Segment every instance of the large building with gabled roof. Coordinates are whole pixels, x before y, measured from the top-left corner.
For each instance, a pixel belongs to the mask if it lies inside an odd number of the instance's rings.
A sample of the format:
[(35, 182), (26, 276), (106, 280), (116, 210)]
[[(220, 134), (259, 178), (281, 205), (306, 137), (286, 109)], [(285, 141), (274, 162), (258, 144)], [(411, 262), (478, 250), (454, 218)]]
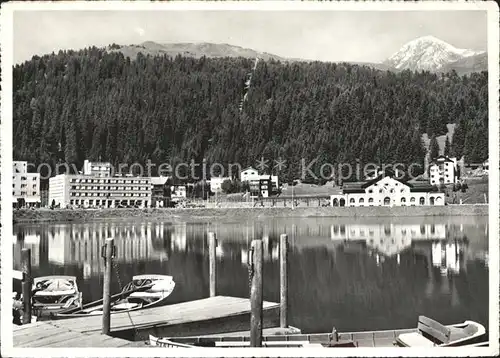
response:
[(392, 171), (386, 170), (375, 177), (368, 180), (357, 182), (348, 182), (344, 183), (341, 194), (331, 195), (330, 202), (331, 206), (386, 206), (390, 207), (395, 206), (413, 206), (436, 205), (445, 205), (445, 200), (444, 193), (434, 192), (433, 186), (425, 182), (412, 182), (399, 179)]

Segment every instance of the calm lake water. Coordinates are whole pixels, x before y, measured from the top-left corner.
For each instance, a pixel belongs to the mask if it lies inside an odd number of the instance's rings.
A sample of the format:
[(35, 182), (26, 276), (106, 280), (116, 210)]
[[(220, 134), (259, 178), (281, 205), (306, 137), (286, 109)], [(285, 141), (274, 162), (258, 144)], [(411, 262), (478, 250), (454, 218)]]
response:
[(32, 268), (35, 276), (58, 274), (75, 275), (86, 302), (101, 298), (103, 263), (99, 253), (106, 237), (114, 236), (117, 248), (117, 269), (113, 274), (112, 293), (119, 292), (118, 276), (124, 286), (135, 274), (156, 273), (172, 275), (177, 285), (169, 299), (171, 303), (209, 297), (207, 232), (214, 231), (218, 239), (217, 258), (218, 294), (249, 298), (247, 252), (253, 238), (264, 238), (264, 300), (279, 302), (279, 234), (288, 233), (290, 242), (289, 265), (289, 322), (306, 333), (329, 332), (334, 326), (340, 331), (407, 328), (416, 326), (418, 315), (425, 315), (447, 324), (460, 322), (469, 319), (488, 325), (488, 228), (487, 217), (436, 218), (367, 218), (351, 219), (329, 218), (271, 218), (255, 221), (229, 223), (109, 222), (74, 224), (15, 225), (14, 264), (19, 269), (21, 247), (32, 248)]

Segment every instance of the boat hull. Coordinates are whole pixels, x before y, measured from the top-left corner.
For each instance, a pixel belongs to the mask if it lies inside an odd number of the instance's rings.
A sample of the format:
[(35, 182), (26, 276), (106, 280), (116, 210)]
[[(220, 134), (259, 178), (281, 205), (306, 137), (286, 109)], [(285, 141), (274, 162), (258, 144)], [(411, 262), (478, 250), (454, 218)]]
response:
[[(158, 306), (165, 304), (175, 287), (175, 283), (170, 276), (156, 275), (142, 275), (138, 276), (134, 276), (133, 281), (142, 280), (148, 285), (137, 287), (133, 289), (116, 294), (111, 297), (111, 309), (110, 314), (125, 313)], [(59, 319), (85, 317), (103, 314), (102, 305), (103, 299), (89, 303), (77, 310), (73, 309), (52, 314), (52, 319)], [(132, 302), (118, 303), (125, 299), (132, 299), (137, 302)]]
[[(296, 334), (287, 334), (281, 335), (263, 336), (262, 343), (262, 347), (309, 347), (313, 346), (320, 347), (397, 347), (396, 339), (400, 334), (417, 333), (417, 328), (406, 329), (375, 331), (369, 331), (338, 333)], [(250, 336), (248, 334), (239, 336), (229, 335), (217, 335), (193, 337), (158, 338), (150, 335), (150, 345), (158, 347), (173, 348), (198, 347), (200, 346), (213, 347), (250, 347)], [(479, 329), (475, 335), (442, 345), (436, 345), (436, 347), (442, 347), (487, 346), (487, 342), (488, 338), (485, 330)], [(468, 324), (472, 323), (477, 324), (480, 329), (481, 325), (471, 321), (467, 321), (463, 323), (448, 326), (446, 327), (461, 328)]]

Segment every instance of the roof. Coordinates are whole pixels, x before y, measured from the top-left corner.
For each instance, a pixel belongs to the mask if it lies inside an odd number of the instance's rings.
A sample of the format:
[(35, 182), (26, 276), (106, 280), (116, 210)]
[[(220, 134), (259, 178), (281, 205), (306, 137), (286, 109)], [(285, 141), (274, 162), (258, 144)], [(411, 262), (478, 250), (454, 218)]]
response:
[(242, 170), (242, 172), (246, 171), (250, 169), (257, 171), (257, 169), (256, 169), (251, 166), (248, 167)]
[(364, 192), (364, 189), (366, 186), (367, 181), (363, 181), (365, 182), (347, 182), (343, 184), (342, 189), (344, 193), (348, 192), (349, 193)]
[(409, 186), (412, 192), (429, 192), (433, 190), (434, 188), (432, 185), (426, 182), (406, 182), (405, 184)]
[(434, 162), (432, 163), (439, 161), (452, 162), (454, 161), (449, 158), (449, 157), (442, 155), (437, 156), (439, 157), (434, 158), (432, 162)]
[(388, 176), (397, 181), (403, 184), (408, 186), (412, 192), (428, 192), (433, 190), (433, 186), (426, 182), (411, 182), (403, 180), (398, 179), (392, 170), (386, 170), (373, 179), (365, 181), (352, 182), (348, 182), (344, 183), (342, 189), (344, 193), (364, 193), (366, 188)]
[(151, 177), (151, 184), (154, 185), (165, 185), (170, 178), (171, 177)]

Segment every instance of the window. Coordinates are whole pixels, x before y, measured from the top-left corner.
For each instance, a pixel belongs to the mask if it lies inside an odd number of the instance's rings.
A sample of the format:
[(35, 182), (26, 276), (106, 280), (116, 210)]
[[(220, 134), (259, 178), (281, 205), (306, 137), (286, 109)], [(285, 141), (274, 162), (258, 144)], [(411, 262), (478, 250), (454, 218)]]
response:
[(369, 203), (373, 203), (374, 199), (373, 201), (373, 198), (369, 198), (368, 201)]
[(420, 199), (420, 205), (424, 205), (425, 203), (425, 199), (426, 198), (422, 197)]
[(369, 189), (368, 192), (369, 193), (373, 193), (373, 189)]
[(363, 204), (364, 202), (364, 198), (360, 198), (359, 201), (360, 204)]
[(349, 202), (351, 203), (355, 203), (355, 199), (353, 198), (351, 198)]
[(406, 198), (402, 197), (401, 199), (401, 203), (406, 203)]

